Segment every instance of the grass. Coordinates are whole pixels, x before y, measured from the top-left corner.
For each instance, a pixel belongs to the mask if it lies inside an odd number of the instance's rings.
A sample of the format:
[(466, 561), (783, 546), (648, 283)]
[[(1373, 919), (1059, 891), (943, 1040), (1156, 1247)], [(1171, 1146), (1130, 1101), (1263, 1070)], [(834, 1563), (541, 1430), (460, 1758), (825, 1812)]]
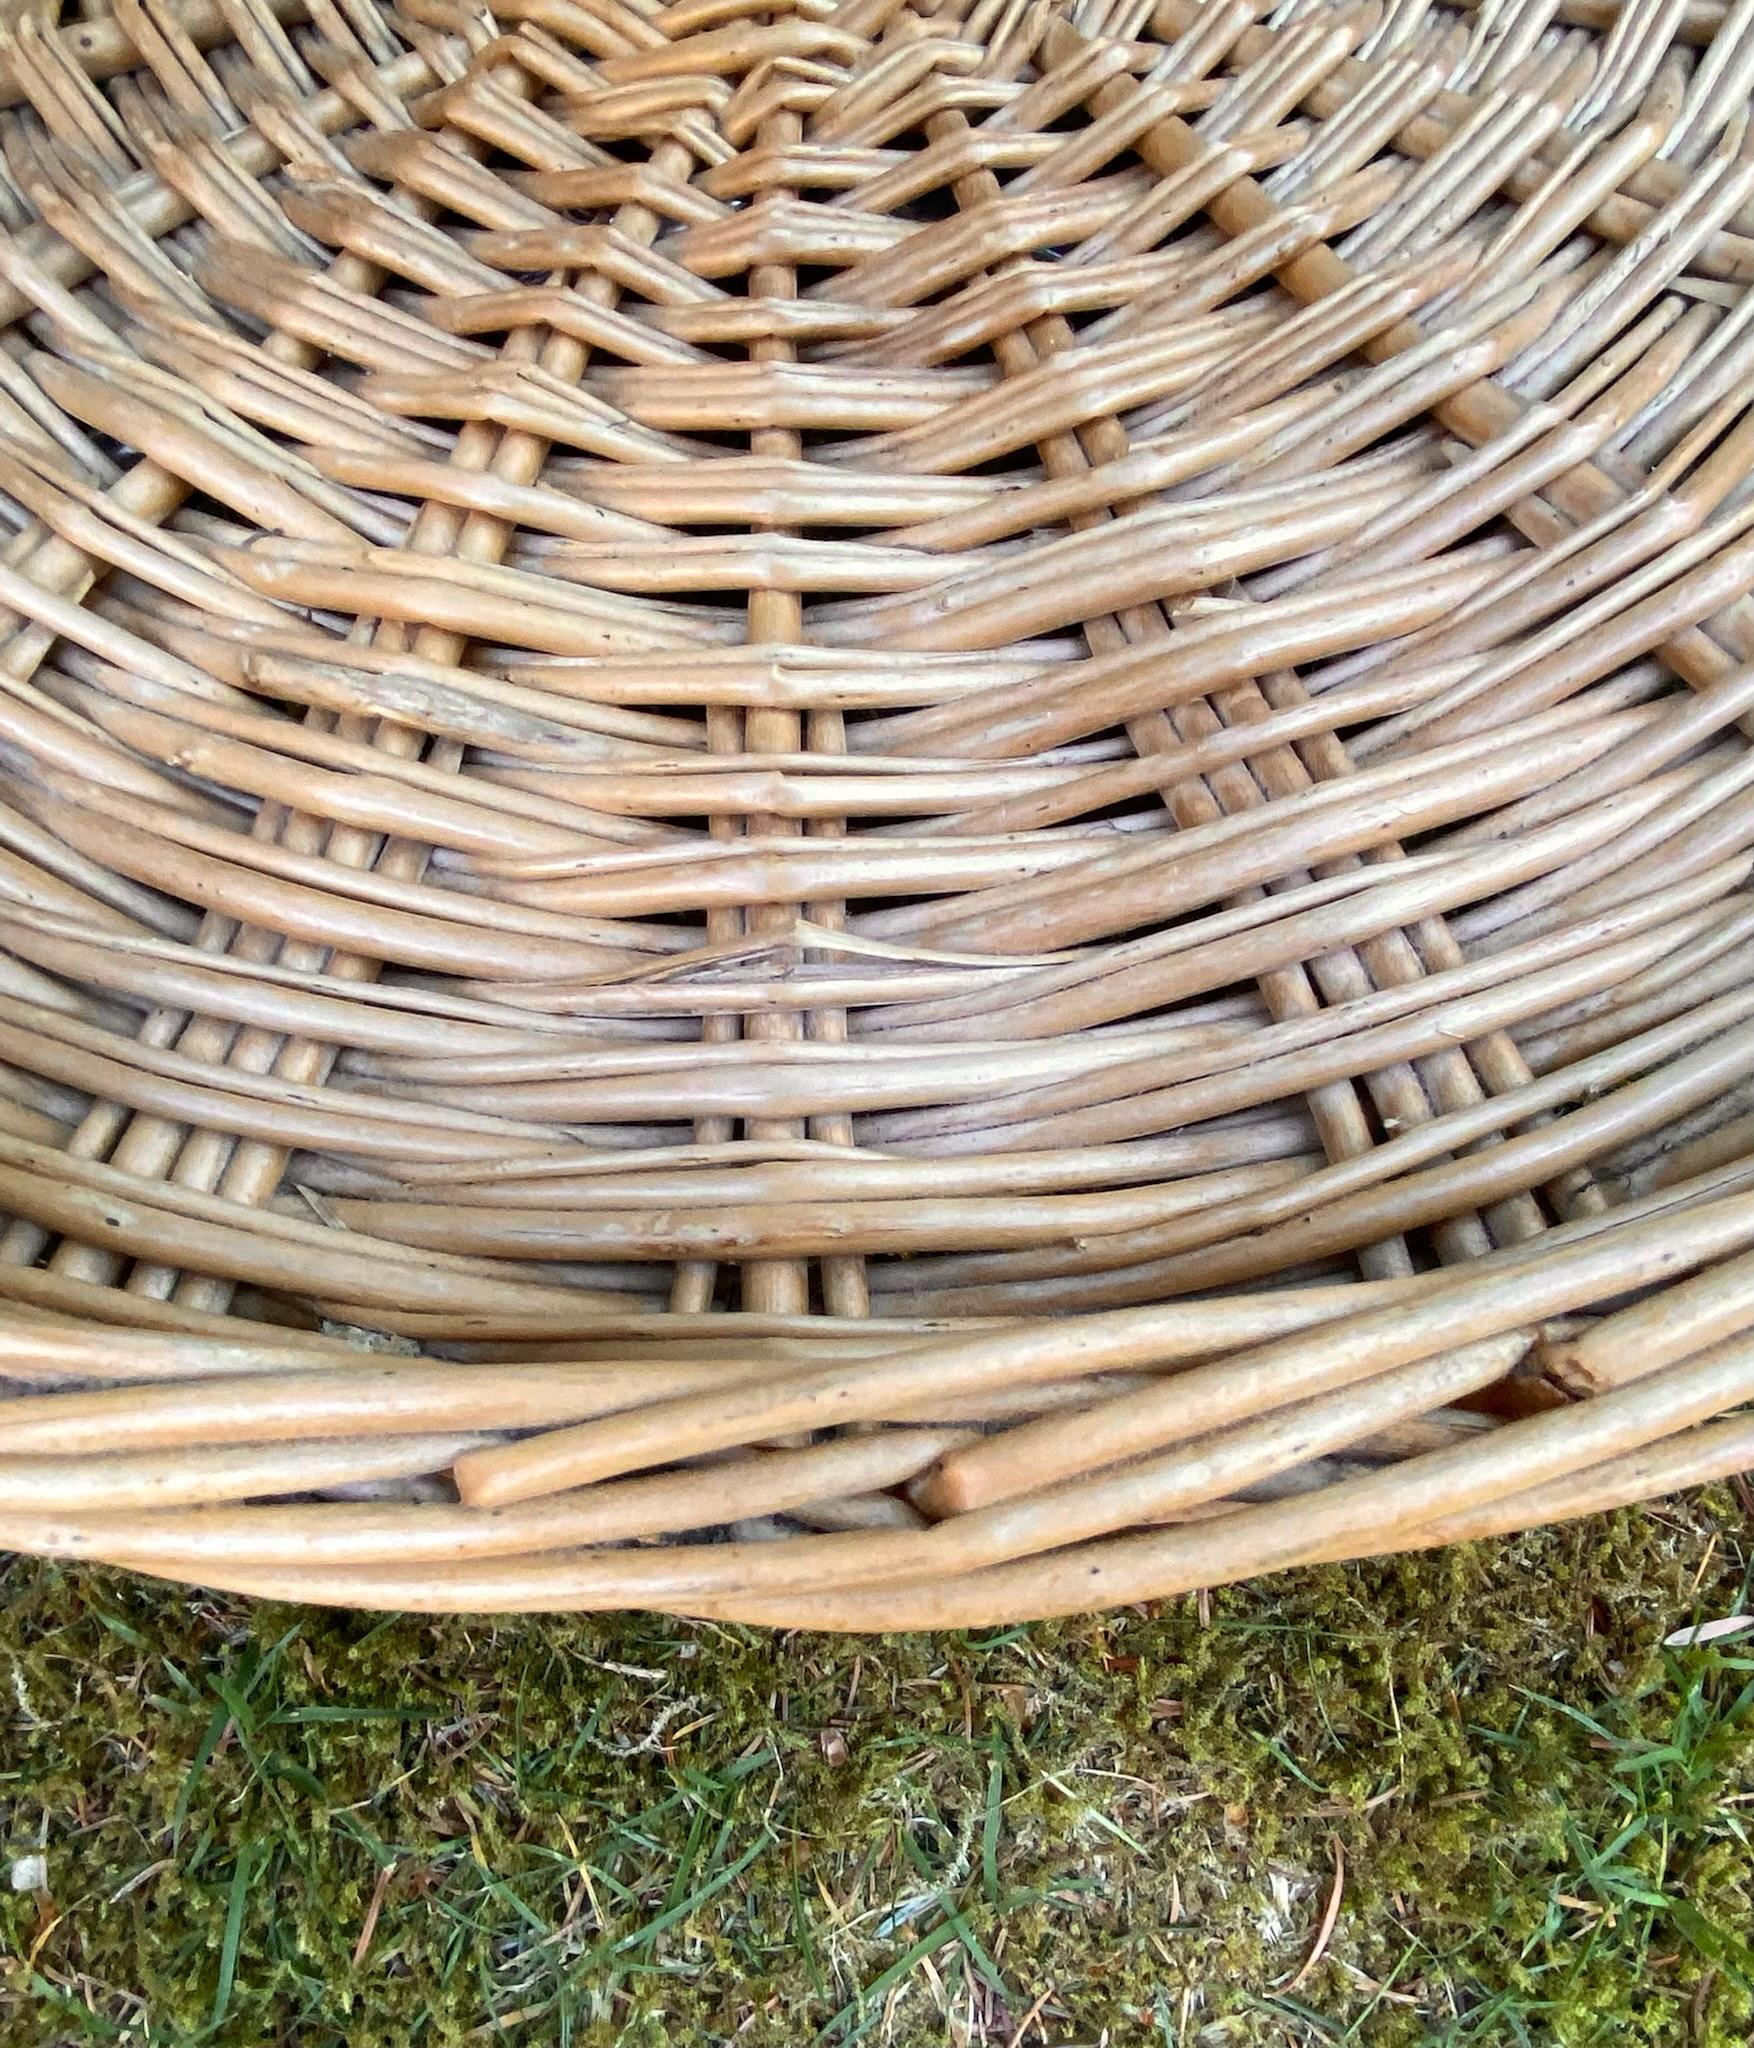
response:
[(1198, 2044), (1746, 2043), (1754, 2029), (1754, 1636), (1664, 1652), (1664, 1634), (1747, 1605), (1754, 1544), (1741, 1500), (1723, 1493), (1431, 1558), (1310, 1572), (1106, 1620), (933, 1638), (779, 1637), (643, 1617), (416, 1622), (207, 1599), (105, 1573), (18, 1561), (0, 1581), (0, 1843), (25, 1890), (0, 1892), (0, 2045), (118, 2042), (181, 2048), (705, 2043)]

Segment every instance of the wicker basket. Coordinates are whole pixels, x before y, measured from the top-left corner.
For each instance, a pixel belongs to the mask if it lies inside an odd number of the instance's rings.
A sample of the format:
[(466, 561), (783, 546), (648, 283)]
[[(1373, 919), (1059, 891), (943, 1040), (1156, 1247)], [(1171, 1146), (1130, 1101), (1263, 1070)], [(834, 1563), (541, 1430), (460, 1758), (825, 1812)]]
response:
[(945, 0), (99, 0), (80, 18), (14, 4), (0, 64), (0, 608), (0, 1542), (247, 1592), (429, 1610), (628, 1606), (836, 1628), (975, 1625), (1145, 1600), (1290, 1564), (1445, 1542), (1651, 1495), (1754, 1462), (1754, 826), (1753, 9), (1743, 0), (1286, 0)]

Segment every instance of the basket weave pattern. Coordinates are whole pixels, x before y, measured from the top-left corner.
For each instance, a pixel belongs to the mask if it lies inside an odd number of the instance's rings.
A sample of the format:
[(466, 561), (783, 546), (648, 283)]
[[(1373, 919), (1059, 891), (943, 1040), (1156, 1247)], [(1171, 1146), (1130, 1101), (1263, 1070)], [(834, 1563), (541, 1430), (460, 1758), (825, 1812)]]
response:
[(82, 19), (15, 9), (0, 57), (0, 1443), (0, 1542), (254, 1592), (432, 1609), (635, 1606), (837, 1628), (971, 1624), (1148, 1599), (1272, 1568), (1527, 1526), (1754, 1464), (1754, 904), (1753, 13), (1712, 0), (1290, 1), (1263, 19), (1243, 0), (99, 0)]

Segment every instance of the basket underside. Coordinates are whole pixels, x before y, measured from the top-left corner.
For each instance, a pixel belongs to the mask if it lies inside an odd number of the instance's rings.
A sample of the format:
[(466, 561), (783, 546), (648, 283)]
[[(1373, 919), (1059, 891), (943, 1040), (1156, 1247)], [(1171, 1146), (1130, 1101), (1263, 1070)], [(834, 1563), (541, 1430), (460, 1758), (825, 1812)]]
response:
[(1754, 1462), (1754, 902), (1754, 414), (1754, 13), (1721, 0), (1292, 0), (1261, 20), (1246, 0), (494, 0), (98, 0), (68, 20), (15, 2), (0, 54), (0, 1387), (0, 1542), (242, 1591), (431, 1610), (633, 1606), (839, 1628), (977, 1624), (1155, 1598), (1284, 1565), (1435, 1544), (1648, 1496)]

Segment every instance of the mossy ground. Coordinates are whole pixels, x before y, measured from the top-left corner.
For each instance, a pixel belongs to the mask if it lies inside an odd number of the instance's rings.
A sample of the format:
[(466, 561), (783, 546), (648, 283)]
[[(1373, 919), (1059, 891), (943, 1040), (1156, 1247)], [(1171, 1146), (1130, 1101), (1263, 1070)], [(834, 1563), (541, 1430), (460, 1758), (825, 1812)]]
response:
[[(0, 1867), (42, 1853), (46, 1887), (1, 1895), (0, 2044), (120, 2043), (437, 2048), (437, 2044), (1008, 2043), (1746, 2043), (1754, 2026), (1754, 1639), (1663, 1653), (1666, 1632), (1746, 1604), (1754, 1521), (1728, 1491), (1447, 1555), (1293, 1574), (1141, 1615), (941, 1638), (777, 1637), (643, 1617), (426, 1623), (209, 1600), (99, 1572), (18, 1561), (1, 1580)], [(1339, 1857), (1345, 1873), (1331, 1939), (1317, 1942)]]

